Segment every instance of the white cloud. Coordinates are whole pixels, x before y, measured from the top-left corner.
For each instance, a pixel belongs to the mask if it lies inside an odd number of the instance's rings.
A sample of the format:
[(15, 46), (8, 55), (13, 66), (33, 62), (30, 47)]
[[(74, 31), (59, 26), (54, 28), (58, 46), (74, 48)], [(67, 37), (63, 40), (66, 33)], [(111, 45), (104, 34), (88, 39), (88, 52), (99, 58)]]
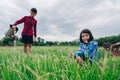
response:
[[(0, 38), (2, 38), (3, 37), (5, 32), (8, 28), (10, 23), (13, 23), (18, 19), (26, 15), (29, 15), (29, 12), (30, 8), (35, 7), (38, 9), (38, 14), (36, 17), (37, 21), (38, 19), (38, 23), (37, 30), (38, 36), (45, 38), (45, 40), (63, 41), (66, 40), (70, 41), (75, 39), (79, 37), (79, 34), (82, 29), (87, 28), (91, 30), (95, 38), (104, 37), (104, 36), (120, 34), (119, 29), (120, 31), (120, 22), (119, 24), (120, 18), (120, 14), (119, 16), (120, 10), (120, 0), (68, 0), (35, 0), (31, 1), (27, 0), (23, 1), (18, 0), (12, 1), (14, 0), (5, 0), (0, 3), (1, 10), (0, 13), (1, 16), (0, 17), (1, 22), (0, 25)], [(19, 28), (19, 32), (16, 34), (20, 37), (23, 26), (23, 24), (18, 26)]]

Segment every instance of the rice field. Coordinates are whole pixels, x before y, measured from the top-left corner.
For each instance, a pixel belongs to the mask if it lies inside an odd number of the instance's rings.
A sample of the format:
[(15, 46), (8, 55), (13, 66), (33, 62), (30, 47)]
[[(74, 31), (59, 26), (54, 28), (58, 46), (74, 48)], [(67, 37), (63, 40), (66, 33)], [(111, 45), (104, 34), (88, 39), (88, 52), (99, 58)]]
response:
[(101, 48), (100, 48), (98, 52), (99, 56), (99, 62), (94, 62), (92, 66), (90, 65), (89, 61), (84, 64), (83, 66), (79, 66), (76, 62), (75, 60), (70, 58), (69, 55), (70, 52), (74, 52), (78, 50), (78, 47), (68, 46), (53, 46), (51, 47), (33, 47), (33, 53), (31, 54), (26, 54), (28, 55), (23, 54), (23, 48), (21, 47), (15, 47), (17, 48), (11, 47), (0, 47), (0, 80), (120, 80), (120, 57), (112, 57), (110, 53)]

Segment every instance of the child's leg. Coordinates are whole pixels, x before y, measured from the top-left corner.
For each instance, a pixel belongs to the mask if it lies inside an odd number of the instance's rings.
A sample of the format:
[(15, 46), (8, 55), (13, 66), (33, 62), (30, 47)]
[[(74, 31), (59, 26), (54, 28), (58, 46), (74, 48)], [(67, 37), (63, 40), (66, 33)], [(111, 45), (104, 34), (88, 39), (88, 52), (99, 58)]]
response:
[(83, 63), (84, 65), (86, 60), (87, 60), (85, 56), (85, 54), (79, 54), (76, 58), (77, 62), (81, 67)]
[(26, 55), (27, 51), (27, 44), (22, 45), (24, 46), (24, 52)]
[(32, 53), (32, 44), (27, 44), (29, 52), (30, 53)]

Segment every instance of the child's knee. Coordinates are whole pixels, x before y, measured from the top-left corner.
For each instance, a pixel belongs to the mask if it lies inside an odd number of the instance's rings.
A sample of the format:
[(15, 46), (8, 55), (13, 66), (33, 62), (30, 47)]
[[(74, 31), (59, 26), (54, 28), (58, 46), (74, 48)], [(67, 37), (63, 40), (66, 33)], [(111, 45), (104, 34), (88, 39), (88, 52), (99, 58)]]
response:
[(27, 47), (27, 44), (22, 45), (25, 47)]
[(76, 60), (78, 61), (81, 60), (80, 56), (76, 56)]
[(30, 44), (28, 44), (28, 47), (31, 48), (33, 46)]

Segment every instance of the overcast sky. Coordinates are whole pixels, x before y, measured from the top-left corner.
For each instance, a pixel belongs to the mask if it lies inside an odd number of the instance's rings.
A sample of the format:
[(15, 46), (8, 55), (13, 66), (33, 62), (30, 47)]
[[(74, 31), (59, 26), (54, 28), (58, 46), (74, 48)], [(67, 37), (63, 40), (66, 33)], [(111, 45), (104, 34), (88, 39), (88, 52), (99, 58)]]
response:
[[(27, 0), (22, 1), (20, 0), (4, 0), (0, 2), (0, 38), (3, 38), (5, 33), (9, 27), (9, 24), (12, 24), (17, 20), (23, 17), (24, 16), (29, 15), (29, 10), (33, 7), (37, 8), (38, 12), (37, 16), (35, 17), (38, 21), (37, 30), (37, 36), (44, 38), (45, 40), (56, 41), (70, 41), (79, 38), (79, 35), (82, 29), (86, 28), (90, 29), (94, 37), (97, 38), (113, 35), (117, 35), (120, 34), (120, 0), (31, 0), (33, 1)], [(19, 24), (21, 25), (18, 25), (19, 31), (17, 34), (20, 38), (21, 35), (21, 32), (23, 28), (23, 24)]]

